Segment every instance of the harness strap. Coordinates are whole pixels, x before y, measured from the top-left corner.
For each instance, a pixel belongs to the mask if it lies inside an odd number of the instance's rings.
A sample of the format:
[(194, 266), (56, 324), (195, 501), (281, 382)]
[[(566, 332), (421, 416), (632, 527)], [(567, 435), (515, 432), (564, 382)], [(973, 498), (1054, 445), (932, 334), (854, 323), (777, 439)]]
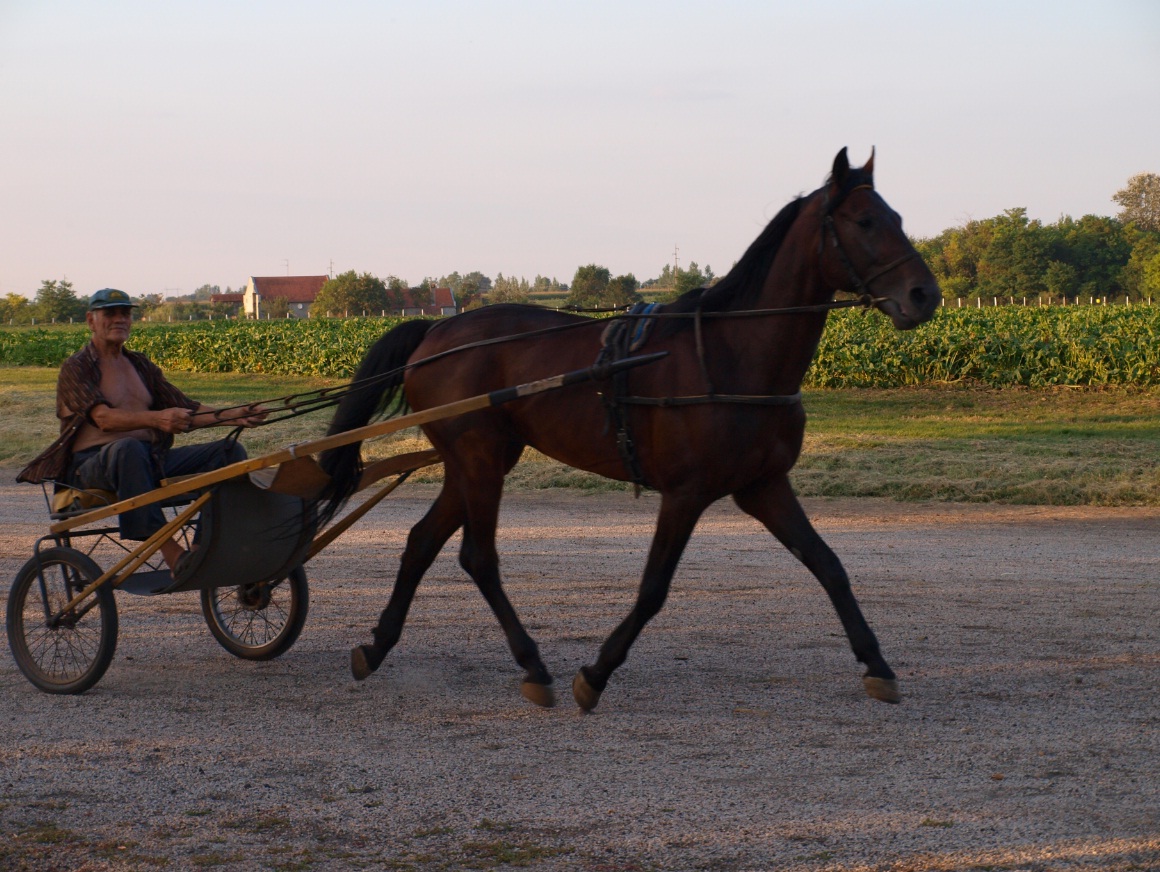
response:
[[(700, 300), (695, 310), (694, 327), (695, 347), (700, 368), (710, 396), (715, 394), (715, 389), (708, 371), (705, 355), (702, 327), (702, 306)], [(702, 290), (702, 301), (706, 290)]]
[(628, 405), (663, 407), (686, 406), (699, 404), (724, 403), (767, 406), (790, 406), (799, 404), (802, 400), (801, 391), (788, 395), (752, 395), (710, 394), (675, 397), (653, 397), (623, 396), (617, 397), (617, 402)]
[[(615, 429), (617, 451), (634, 485), (635, 493), (638, 498), (642, 488), (647, 486), (623, 406), (619, 401), (626, 388), (626, 373), (618, 373), (611, 378), (611, 390), (600, 392), (601, 401), (605, 408), (607, 417), (606, 434), (610, 426)], [(596, 361), (597, 365), (613, 363), (628, 356), (634, 333), (628, 321), (618, 319), (608, 326), (601, 336), (602, 346)]]

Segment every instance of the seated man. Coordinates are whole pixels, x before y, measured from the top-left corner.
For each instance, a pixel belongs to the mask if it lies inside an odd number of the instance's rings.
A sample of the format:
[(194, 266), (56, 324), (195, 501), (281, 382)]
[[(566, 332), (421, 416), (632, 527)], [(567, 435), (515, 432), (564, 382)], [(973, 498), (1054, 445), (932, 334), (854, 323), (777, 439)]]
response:
[[(160, 369), (144, 355), (124, 348), (131, 330), (132, 300), (124, 291), (106, 288), (92, 295), (86, 320), (92, 335), (89, 343), (62, 364), (57, 386), (57, 414), (61, 422), (61, 436), (21, 472), (16, 480), (32, 482), (55, 481), (78, 487), (114, 491), (119, 501), (153, 490), (163, 478), (213, 470), (245, 458), (245, 450), (233, 440), (224, 439), (204, 444), (172, 448), (174, 434), (214, 425), (252, 427), (264, 419), (266, 413), (254, 405), (218, 412), (191, 399), (165, 379)], [(123, 539), (146, 540), (166, 523), (159, 506), (151, 505), (120, 514), (120, 534)], [(159, 548), (172, 571), (185, 550), (171, 538)]]

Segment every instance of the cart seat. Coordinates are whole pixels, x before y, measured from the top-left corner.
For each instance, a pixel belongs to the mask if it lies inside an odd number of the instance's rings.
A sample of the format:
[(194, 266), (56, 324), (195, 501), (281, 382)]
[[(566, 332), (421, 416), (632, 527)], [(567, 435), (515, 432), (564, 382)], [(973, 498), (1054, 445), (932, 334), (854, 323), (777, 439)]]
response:
[(312, 543), (317, 526), (314, 501), (261, 489), (242, 476), (214, 486), (212, 495), (202, 509), (194, 540), (195, 546), (181, 562), (174, 582), (165, 592), (207, 589), (279, 580), (304, 561)]

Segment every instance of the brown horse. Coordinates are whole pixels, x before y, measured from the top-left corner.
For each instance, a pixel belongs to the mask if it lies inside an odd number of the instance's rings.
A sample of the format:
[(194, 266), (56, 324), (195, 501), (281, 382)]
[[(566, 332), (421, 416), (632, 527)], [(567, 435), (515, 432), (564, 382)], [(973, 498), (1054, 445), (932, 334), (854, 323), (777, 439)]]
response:
[[(904, 330), (931, 319), (942, 297), (935, 280), (902, 231), (900, 218), (873, 189), (873, 157), (860, 169), (850, 167), (843, 148), (824, 187), (785, 206), (722, 281), (663, 306), (642, 352), (668, 351), (666, 360), (630, 371), (615, 391), (611, 383), (572, 387), (430, 424), (422, 428), (446, 464), (444, 485), (434, 504), (409, 535), (391, 596), (369, 643), (352, 651), (352, 672), (360, 681), (376, 670), (398, 639), (419, 581), (449, 538), (463, 527), (460, 560), (499, 620), (518, 664), (526, 671), (521, 692), (538, 705), (553, 705), (552, 678), (502, 588), (495, 539), (503, 481), (528, 445), (566, 464), (614, 479), (641, 482), (662, 494), (657, 525), (634, 607), (573, 681), (573, 694), (581, 709), (591, 710), (646, 623), (661, 610), (680, 557), (699, 517), (710, 504), (726, 495), (761, 523), (819, 579), (838, 614), (857, 660), (865, 664), (864, 689), (875, 699), (898, 702), (898, 684), (855, 600), (846, 572), (804, 514), (787, 477), (801, 450), (805, 420), (799, 392), (838, 289), (854, 290)], [(408, 405), (417, 410), (590, 365), (601, 351), (607, 322), (530, 306), (494, 305), (441, 321), (408, 321), (383, 336), (368, 352), (355, 379), (379, 379), (346, 397), (335, 414), (331, 434), (360, 426), (395, 403), (400, 385)], [(324, 454), (323, 465), (332, 476), (331, 513), (349, 496), (359, 475), (358, 445)]]

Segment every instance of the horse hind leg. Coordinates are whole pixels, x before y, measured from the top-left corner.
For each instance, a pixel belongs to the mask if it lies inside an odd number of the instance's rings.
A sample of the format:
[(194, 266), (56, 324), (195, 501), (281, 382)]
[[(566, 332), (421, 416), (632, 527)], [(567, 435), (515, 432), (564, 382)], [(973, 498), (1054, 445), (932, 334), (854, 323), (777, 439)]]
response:
[(781, 476), (753, 486), (734, 495), (734, 500), (741, 509), (758, 520), (815, 575), (827, 593), (840, 619), (857, 660), (868, 667), (862, 681), (866, 692), (871, 698), (890, 703), (900, 703), (901, 697), (896, 676), (881, 654), (877, 639), (865, 619), (850, 586), (849, 578), (839, 559), (817, 533), (803, 510), (786, 477)]
[(462, 502), (445, 487), (426, 514), (410, 531), (391, 596), (373, 632), (373, 644), (356, 646), (351, 653), (351, 670), (355, 679), (361, 681), (378, 669), (388, 653), (398, 641), (410, 606), (419, 583), (447, 541), (465, 523)]

